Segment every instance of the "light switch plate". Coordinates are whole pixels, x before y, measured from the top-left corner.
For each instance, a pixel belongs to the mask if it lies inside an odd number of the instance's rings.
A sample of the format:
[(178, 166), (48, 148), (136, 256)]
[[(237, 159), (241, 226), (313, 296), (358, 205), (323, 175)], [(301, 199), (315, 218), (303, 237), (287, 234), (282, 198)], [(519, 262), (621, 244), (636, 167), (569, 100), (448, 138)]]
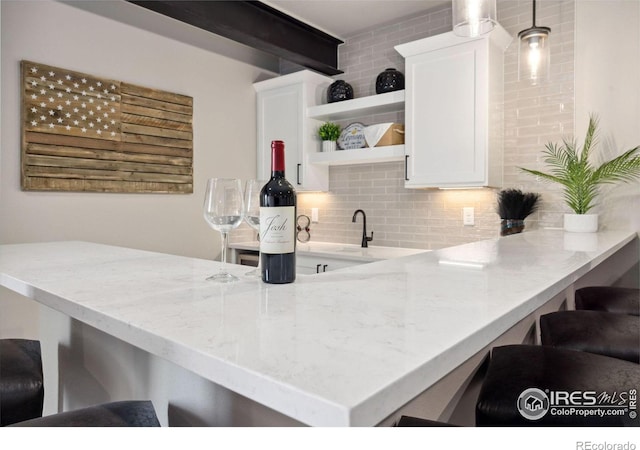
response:
[(319, 219), (318, 220), (319, 215), (319, 211), (318, 208), (312, 208), (311, 211), (311, 222), (314, 223), (318, 223)]
[(472, 226), (475, 224), (474, 211), (474, 207), (463, 207), (463, 225), (466, 226)]

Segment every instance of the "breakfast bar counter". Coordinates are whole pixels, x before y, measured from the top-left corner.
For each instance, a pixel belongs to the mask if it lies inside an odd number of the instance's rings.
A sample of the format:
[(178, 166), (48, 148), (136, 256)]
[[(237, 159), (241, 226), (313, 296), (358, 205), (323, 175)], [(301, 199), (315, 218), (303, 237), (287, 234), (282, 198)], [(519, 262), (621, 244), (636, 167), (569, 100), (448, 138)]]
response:
[(230, 284), (217, 284), (204, 279), (220, 268), (218, 262), (84, 242), (51, 242), (0, 246), (0, 284), (47, 307), (178, 366), (227, 389), (304, 424), (316, 426), (371, 426), (379, 424), (550, 300), (559, 295), (607, 259), (638, 240), (634, 232), (608, 231), (591, 234), (573, 234), (555, 230), (540, 230), (357, 266), (318, 275), (299, 276), (293, 285), (268, 285), (244, 275), (247, 266), (230, 266), (241, 281)]

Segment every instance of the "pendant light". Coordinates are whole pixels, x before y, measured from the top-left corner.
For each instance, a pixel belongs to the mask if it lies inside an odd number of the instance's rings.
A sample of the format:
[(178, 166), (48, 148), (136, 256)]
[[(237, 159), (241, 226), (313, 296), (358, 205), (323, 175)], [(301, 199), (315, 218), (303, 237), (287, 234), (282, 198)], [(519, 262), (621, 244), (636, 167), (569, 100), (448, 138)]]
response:
[(455, 35), (463, 37), (475, 37), (490, 32), (494, 27), (497, 22), (496, 15), (496, 0), (452, 0), (452, 15), (453, 31)]
[(548, 38), (551, 31), (550, 27), (544, 27), (536, 26), (536, 0), (533, 0), (532, 27), (523, 30), (518, 33), (518, 37), (520, 41), (519, 48), (518, 80), (527, 80), (532, 84), (537, 84), (547, 79), (549, 75), (550, 52)]

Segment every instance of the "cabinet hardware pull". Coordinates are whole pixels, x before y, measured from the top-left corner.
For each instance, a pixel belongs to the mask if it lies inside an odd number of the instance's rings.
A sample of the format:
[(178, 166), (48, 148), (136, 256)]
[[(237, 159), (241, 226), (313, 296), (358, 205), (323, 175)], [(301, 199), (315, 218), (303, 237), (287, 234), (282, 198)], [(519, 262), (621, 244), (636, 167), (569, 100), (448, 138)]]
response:
[(328, 265), (326, 264), (324, 265), (323, 266), (323, 272), (326, 272), (326, 269)]
[(321, 265), (321, 264), (317, 264), (316, 269), (316, 273), (321, 273), (319, 272)]
[(405, 181), (409, 181), (408, 174), (408, 161), (409, 155), (405, 155)]
[(300, 178), (300, 173), (301, 163), (297, 164), (297, 184), (300, 185), (301, 185)]

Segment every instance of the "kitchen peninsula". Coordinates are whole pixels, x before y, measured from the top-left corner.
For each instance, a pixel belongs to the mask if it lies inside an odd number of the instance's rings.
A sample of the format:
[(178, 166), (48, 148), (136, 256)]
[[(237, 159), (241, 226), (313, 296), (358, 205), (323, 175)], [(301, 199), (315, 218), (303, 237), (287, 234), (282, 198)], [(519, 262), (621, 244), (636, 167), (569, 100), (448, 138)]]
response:
[[(299, 276), (293, 285), (265, 285), (256, 278), (243, 277), (238, 283), (222, 286), (204, 280), (220, 267), (217, 262), (83, 242), (53, 242), (0, 246), (0, 284), (78, 323), (99, 330), (91, 337), (109, 335), (155, 358), (132, 374), (121, 360), (128, 355), (100, 350), (100, 339), (72, 340), (86, 354), (82, 371), (91, 372), (106, 392), (109, 386), (96, 367), (107, 367), (124, 372), (125, 395), (152, 397), (162, 423), (171, 425), (171, 416), (188, 416), (190, 407), (178, 397), (157, 400), (158, 385), (171, 384), (171, 373), (160, 374), (164, 381), (153, 376), (161, 360), (171, 364), (282, 414), (282, 423), (322, 426), (369, 426), (392, 423), (400, 411), (420, 415), (415, 400), (475, 358), (481, 361), (489, 347), (544, 307), (558, 308), (566, 295), (570, 300), (574, 287), (590, 281), (614, 280), (626, 269), (616, 258), (637, 263), (637, 233), (625, 231), (606, 231), (593, 234), (571, 234), (556, 230), (540, 230), (346, 268), (319, 275)], [(211, 410), (228, 410), (223, 425), (265, 424), (258, 415), (237, 410), (226, 396), (211, 398)], [(447, 397), (437, 414), (426, 412), (423, 416), (446, 419)], [(46, 395), (61, 396), (64, 383), (50, 386)], [(245, 274), (247, 266), (233, 266), (236, 276)], [(54, 352), (63, 360), (66, 346), (62, 345)], [(181, 384), (181, 393), (197, 386)], [(45, 379), (56, 376), (45, 371)]]

